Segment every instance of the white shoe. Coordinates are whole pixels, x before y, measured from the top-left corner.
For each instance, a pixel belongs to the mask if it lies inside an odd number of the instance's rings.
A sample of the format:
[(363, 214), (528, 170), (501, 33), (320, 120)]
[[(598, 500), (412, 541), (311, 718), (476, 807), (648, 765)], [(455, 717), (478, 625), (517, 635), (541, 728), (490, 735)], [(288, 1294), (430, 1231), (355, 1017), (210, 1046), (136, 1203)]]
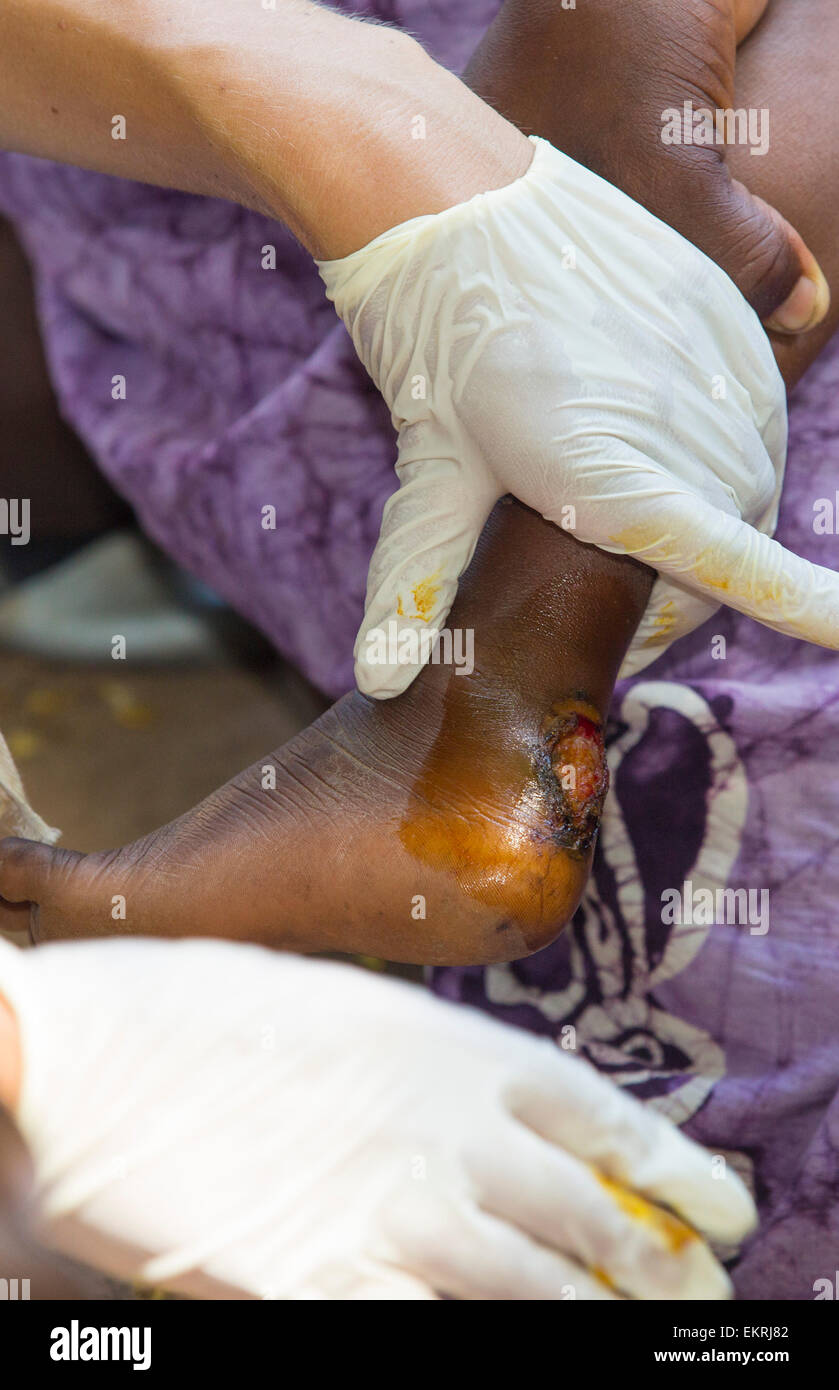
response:
[(99, 662), (112, 657), (114, 638), (124, 637), (126, 659), (137, 663), (202, 661), (221, 658), (226, 650), (209, 615), (212, 603), (208, 590), (203, 613), (198, 585), (192, 594), (174, 568), (134, 531), (112, 532), (78, 550), (67, 559), (6, 590), (0, 601), (0, 646), (54, 658)]

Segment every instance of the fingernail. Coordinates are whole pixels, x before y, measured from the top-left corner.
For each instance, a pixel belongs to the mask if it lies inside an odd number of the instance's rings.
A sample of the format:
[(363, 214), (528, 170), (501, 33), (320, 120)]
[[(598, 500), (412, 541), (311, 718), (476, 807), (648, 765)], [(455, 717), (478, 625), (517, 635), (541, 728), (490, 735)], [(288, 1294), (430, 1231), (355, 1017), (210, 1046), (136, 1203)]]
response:
[(766, 327), (781, 333), (795, 334), (807, 331), (821, 323), (827, 314), (830, 304), (830, 289), (820, 268), (814, 263), (808, 275), (801, 276), (787, 299), (766, 321)]

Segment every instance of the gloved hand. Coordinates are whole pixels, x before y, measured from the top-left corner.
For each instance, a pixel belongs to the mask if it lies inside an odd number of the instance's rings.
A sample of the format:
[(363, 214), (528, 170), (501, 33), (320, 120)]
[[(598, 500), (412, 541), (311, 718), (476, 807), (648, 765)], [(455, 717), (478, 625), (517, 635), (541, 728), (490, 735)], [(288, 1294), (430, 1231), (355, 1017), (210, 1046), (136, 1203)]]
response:
[(507, 491), (588, 543), (637, 556), (662, 574), (622, 672), (640, 671), (677, 637), (699, 625), (723, 601), (777, 629), (831, 647), (839, 647), (839, 578), (772, 542), (785, 461), (786, 417), (783, 385), (759, 319), (721, 269), (644, 208), (543, 141), (533, 137), (533, 164), (519, 180), (437, 214), (404, 222), (342, 260), (320, 263), (321, 275), (368, 371), (389, 404), (399, 440), (399, 491), (389, 500), (369, 575), (365, 616), (355, 648), (359, 689), (378, 698), (399, 694), (414, 678), (429, 648), (403, 634), (442, 628), (462, 574), (493, 504)]
[[(573, 1056), (404, 984), (339, 965), (274, 954), (261, 948), (201, 941), (179, 943), (139, 940), (57, 944), (23, 953), (0, 941), (0, 988), (19, 1021), (23, 1081), (15, 1118), (32, 1152), (50, 1241), (116, 1274), (197, 1293), (300, 1299), (429, 1299), (444, 1292), (466, 1299), (609, 1299), (622, 1292), (649, 1299), (726, 1297), (728, 1279), (698, 1236), (636, 1194), (667, 1205), (709, 1236), (733, 1243), (753, 1224), (753, 1204), (735, 1175), (713, 1176), (710, 1156)], [(594, 1168), (635, 1193), (603, 1184)]]

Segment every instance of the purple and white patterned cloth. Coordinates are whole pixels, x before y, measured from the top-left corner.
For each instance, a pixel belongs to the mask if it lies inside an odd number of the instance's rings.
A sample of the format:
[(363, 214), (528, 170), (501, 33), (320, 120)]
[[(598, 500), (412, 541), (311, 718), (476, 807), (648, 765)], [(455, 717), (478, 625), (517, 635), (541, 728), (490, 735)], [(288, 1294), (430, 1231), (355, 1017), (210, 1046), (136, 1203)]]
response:
[[(613, 780), (592, 882), (572, 928), (548, 950), (517, 965), (435, 971), (438, 993), (488, 1010), (512, 1025), (569, 1041), (614, 1080), (661, 1109), (746, 1176), (758, 1198), (763, 1223), (735, 1266), (740, 1297), (806, 1300), (839, 1278), (839, 663), (832, 655), (771, 633), (726, 611), (617, 692), (610, 744)], [(394, 443), (386, 410), (363, 373), (308, 257), (279, 225), (228, 204), (163, 191), (21, 157), (0, 159), (0, 207), (18, 225), (34, 264), (48, 357), (63, 410), (157, 542), (253, 622), (322, 689), (336, 696), (352, 684), (351, 650), (382, 506), (393, 487)], [(837, 566), (839, 540), (814, 528), (814, 503), (824, 498), (839, 506), (839, 341), (816, 364), (792, 402), (790, 463), (778, 534), (787, 545), (823, 565)], [(390, 4), (346, 7), (409, 27), (446, 65), (459, 70), (497, 9), (497, 0), (429, 5), (426, 0), (395, 0)], [(694, 897), (724, 887), (751, 889), (755, 908), (768, 889), (769, 920), (665, 923), (661, 895), (688, 882)], [(262, 529), (264, 506), (276, 508), (277, 530)], [(115, 375), (126, 378), (126, 399), (111, 399)]]

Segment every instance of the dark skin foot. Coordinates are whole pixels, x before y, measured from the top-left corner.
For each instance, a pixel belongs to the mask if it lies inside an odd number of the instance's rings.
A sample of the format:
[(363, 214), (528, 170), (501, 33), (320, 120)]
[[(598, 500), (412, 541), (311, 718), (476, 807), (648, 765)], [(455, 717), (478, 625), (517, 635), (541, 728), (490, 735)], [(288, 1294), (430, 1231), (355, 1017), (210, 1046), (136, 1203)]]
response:
[[(9, 901), (33, 900), (36, 938), (122, 932), (221, 935), (303, 950), (339, 949), (423, 962), (480, 962), (514, 958), (547, 944), (567, 922), (584, 886), (592, 851), (587, 837), (600, 794), (597, 727), (605, 718), (619, 661), (646, 603), (652, 576), (639, 565), (584, 546), (515, 504), (501, 505), (491, 520), (449, 622), (475, 631), (476, 672), (467, 678), (441, 666), (429, 668), (402, 698), (382, 705), (349, 695), (307, 731), (168, 827), (120, 851), (83, 857), (15, 841), (3, 844), (0, 891)], [(776, 6), (742, 52), (738, 104), (771, 108), (775, 136), (765, 159), (731, 150), (731, 167), (799, 227), (830, 280), (839, 284), (839, 237), (835, 236), (839, 170), (831, 155), (839, 137), (839, 108), (829, 99), (833, 74), (818, 58), (839, 42), (839, 14), (830, 0)], [(564, 117), (548, 89), (535, 119), (524, 61), (513, 44), (494, 50), (480, 88), (523, 92), (521, 121), (562, 146)], [(837, 326), (835, 307), (826, 326), (798, 340), (775, 339), (776, 354), (788, 385), (797, 380)], [(563, 768), (577, 772), (572, 796), (562, 795)], [(504, 112), (518, 120), (514, 99)]]
[[(430, 665), (402, 698), (380, 704), (356, 693), (344, 697), (308, 730), (243, 773), (181, 819), (120, 852), (82, 856), (8, 840), (4, 846), (3, 893), (29, 896), (37, 878), (36, 939), (118, 932), (219, 935), (295, 949), (358, 951), (416, 963), (506, 960), (537, 949), (552, 939), (572, 915), (588, 873), (605, 786), (602, 729), (619, 663), (647, 601), (653, 576), (636, 562), (586, 547), (516, 503), (500, 503), (487, 527), (450, 619), (452, 628), (475, 630), (475, 671), (461, 676), (453, 666)], [(125, 920), (111, 916), (116, 895), (125, 898)]]

